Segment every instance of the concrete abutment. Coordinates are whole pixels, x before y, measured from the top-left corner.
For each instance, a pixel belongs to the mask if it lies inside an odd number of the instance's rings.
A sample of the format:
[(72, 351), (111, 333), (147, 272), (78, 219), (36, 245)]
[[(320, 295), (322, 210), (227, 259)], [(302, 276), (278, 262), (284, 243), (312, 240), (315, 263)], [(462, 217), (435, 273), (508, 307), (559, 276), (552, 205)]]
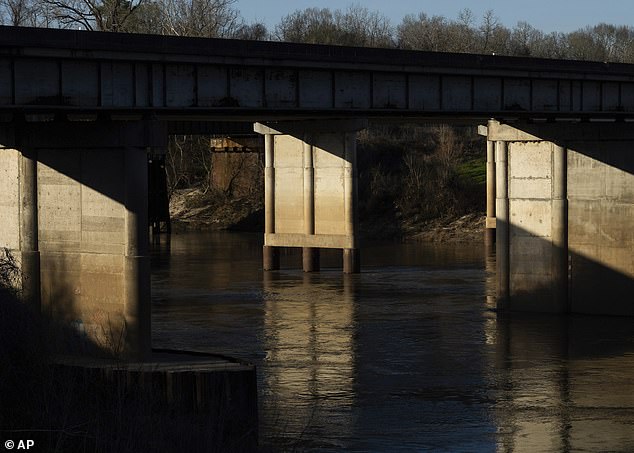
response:
[(357, 194), (356, 132), (366, 127), (366, 120), (334, 120), (320, 122), (284, 122), (268, 124), (255, 123), (254, 131), (265, 136), (265, 243), (263, 251), (265, 270), (279, 269), (279, 247), (302, 247), (304, 272), (319, 271), (319, 248), (343, 249), (343, 269), (345, 273), (359, 273)]
[[(619, 315), (634, 315), (634, 228), (634, 160), (631, 153), (634, 148), (634, 130), (627, 123), (545, 124), (518, 123), (511, 125), (490, 121), (486, 130), (488, 143), (495, 143), (496, 215), (497, 308), (502, 310)], [(487, 190), (487, 227), (490, 214), (489, 190)], [(487, 164), (489, 176), (493, 170)]]

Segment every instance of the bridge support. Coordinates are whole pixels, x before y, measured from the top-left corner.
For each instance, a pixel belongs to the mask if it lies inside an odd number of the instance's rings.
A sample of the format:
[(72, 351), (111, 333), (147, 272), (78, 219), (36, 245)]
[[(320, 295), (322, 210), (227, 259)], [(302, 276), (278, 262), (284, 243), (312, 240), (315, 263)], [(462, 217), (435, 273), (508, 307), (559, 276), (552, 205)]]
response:
[(634, 237), (631, 232), (634, 221), (634, 162), (630, 151), (634, 144), (634, 132), (625, 124), (516, 124), (512, 126), (490, 121), (486, 131), (488, 140), (495, 142), (496, 163), (497, 269), (497, 305), (499, 309), (563, 313), (567, 312), (597, 314), (634, 315), (634, 303), (631, 296), (634, 292)]
[(357, 211), (356, 132), (366, 126), (366, 121), (340, 121), (307, 122), (283, 122), (267, 125), (256, 123), (253, 130), (265, 136), (265, 225), (264, 270), (279, 269), (278, 247), (301, 247), (303, 252), (303, 271), (308, 272), (319, 271), (319, 248), (343, 248), (343, 268), (345, 273), (359, 272), (359, 253), (357, 239)]
[(148, 250), (148, 186), (147, 151), (153, 147), (164, 146), (167, 136), (160, 125), (151, 122), (81, 121), (52, 121), (48, 122), (26, 122), (4, 127), (2, 135), (4, 148), (0, 150), (1, 198), (0, 245), (20, 253), (23, 273), (23, 292), (37, 308), (40, 297), (42, 313), (56, 326), (67, 326), (53, 330), (59, 333), (72, 326), (86, 346), (90, 345), (135, 359), (144, 358), (150, 351), (150, 274)]
[(41, 304), (40, 293), (40, 256), (38, 240), (38, 221), (37, 150), (24, 146), (19, 146), (20, 137), (18, 126), (12, 125), (3, 125), (0, 130), (0, 247), (7, 248), (20, 267), (21, 277), (19, 282), (14, 282), (19, 290), (23, 300), (35, 313), (39, 313)]
[(495, 142), (487, 140), (486, 161), (486, 214), (485, 237), (485, 243), (488, 248), (492, 248), (495, 242), (496, 232), (496, 177), (495, 146)]

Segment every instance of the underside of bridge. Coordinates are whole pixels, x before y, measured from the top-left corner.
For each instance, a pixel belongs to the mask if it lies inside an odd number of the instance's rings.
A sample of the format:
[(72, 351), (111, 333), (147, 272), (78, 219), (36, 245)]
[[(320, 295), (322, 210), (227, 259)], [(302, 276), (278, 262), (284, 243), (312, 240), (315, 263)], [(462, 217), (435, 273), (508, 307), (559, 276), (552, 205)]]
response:
[[(50, 318), (69, 323), (102, 347), (142, 358), (150, 352), (150, 305), (147, 208), (148, 204), (147, 155), (166, 147), (166, 123), (146, 121), (21, 122), (6, 123), (2, 129), (0, 223), (1, 242), (18, 256), (23, 272), (22, 292), (27, 301)], [(627, 124), (502, 124), (491, 119), (480, 131), (487, 139), (489, 182), (487, 227), (496, 228), (498, 310), (625, 315), (634, 315), (634, 234), (634, 164), (632, 158), (634, 133)], [(254, 130), (265, 137), (265, 206), (264, 269), (279, 269), (278, 247), (302, 247), (304, 272), (319, 270), (319, 248), (342, 249), (344, 273), (360, 271), (356, 205), (356, 132), (367, 124), (359, 120), (333, 120), (320, 122), (255, 123)]]
[(497, 230), (498, 309), (505, 310), (634, 315), (634, 128), (634, 68), (628, 65), (321, 46), (96, 33), (0, 27), (0, 245), (11, 250), (21, 262), (23, 296), (38, 311), (73, 324), (75, 330), (104, 346), (141, 358), (150, 352), (150, 308), (148, 244), (148, 156), (165, 148), (168, 130), (175, 133), (230, 132), (229, 121), (255, 123), (255, 131), (265, 137), (265, 269), (278, 268), (278, 247), (302, 247), (305, 271), (319, 270), (319, 248), (342, 249), (344, 272), (359, 272), (356, 202), (356, 132), (366, 126), (359, 118), (378, 118), (389, 121), (490, 121), (480, 132), (487, 137), (487, 224), (489, 243)]

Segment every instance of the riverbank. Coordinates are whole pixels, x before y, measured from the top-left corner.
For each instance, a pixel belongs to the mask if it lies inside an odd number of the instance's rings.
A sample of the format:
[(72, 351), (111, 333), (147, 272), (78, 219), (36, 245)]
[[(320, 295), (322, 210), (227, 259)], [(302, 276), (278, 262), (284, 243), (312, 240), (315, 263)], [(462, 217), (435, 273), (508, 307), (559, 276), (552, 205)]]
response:
[(175, 190), (170, 199), (169, 211), (173, 230), (177, 232), (184, 231), (206, 231), (225, 230), (248, 231), (263, 231), (264, 217), (264, 207), (261, 199), (253, 197), (230, 197), (219, 191), (203, 190), (199, 187)]
[[(175, 190), (170, 201), (170, 214), (174, 231), (180, 232), (189, 231), (220, 231), (224, 230), (262, 232), (264, 215), (262, 202), (249, 197), (229, 198), (220, 193), (205, 192), (199, 188)], [(461, 216), (447, 215), (429, 220), (421, 220), (414, 216), (405, 218), (401, 215), (370, 215), (360, 219), (360, 233), (364, 239), (398, 239), (431, 242), (468, 242), (479, 240), (483, 237), (485, 225), (485, 217), (483, 212), (473, 212)]]

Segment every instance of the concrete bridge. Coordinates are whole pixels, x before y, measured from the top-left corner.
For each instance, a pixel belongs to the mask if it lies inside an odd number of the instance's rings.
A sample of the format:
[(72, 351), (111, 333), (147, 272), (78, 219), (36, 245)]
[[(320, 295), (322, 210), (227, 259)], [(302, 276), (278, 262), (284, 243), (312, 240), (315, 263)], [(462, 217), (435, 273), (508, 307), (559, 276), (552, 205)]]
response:
[[(634, 65), (614, 64), (277, 43), (185, 38), (0, 27), (0, 245), (11, 249), (21, 260), (24, 296), (37, 310), (65, 320), (80, 321), (93, 340), (143, 357), (150, 349), (150, 305), (147, 209), (147, 154), (164, 150), (168, 131), (199, 132), (233, 121), (252, 122), (255, 131), (265, 136), (265, 269), (278, 267), (276, 247), (303, 247), (305, 271), (318, 269), (318, 248), (342, 248), (345, 272), (359, 271), (356, 207), (356, 132), (365, 127), (367, 119), (479, 122), (488, 141), (488, 228), (497, 227), (498, 308), (536, 311), (634, 315), (634, 175)], [(112, 346), (113, 338), (126, 341)]]

